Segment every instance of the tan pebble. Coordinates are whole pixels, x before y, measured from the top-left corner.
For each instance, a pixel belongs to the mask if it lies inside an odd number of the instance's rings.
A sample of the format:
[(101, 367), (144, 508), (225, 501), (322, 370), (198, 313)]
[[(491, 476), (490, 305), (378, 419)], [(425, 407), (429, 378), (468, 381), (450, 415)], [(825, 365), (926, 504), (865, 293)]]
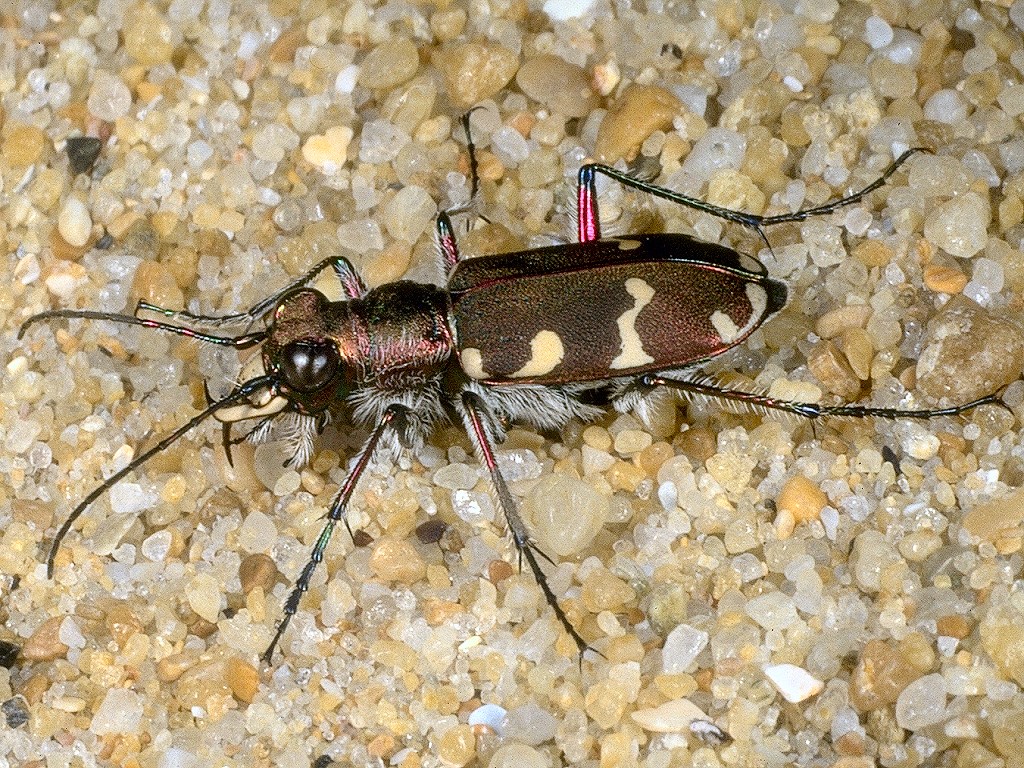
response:
[(119, 647), (123, 648), (130, 637), (143, 631), (144, 627), (142, 622), (126, 604), (117, 602), (105, 614), (105, 625)]
[(518, 57), (510, 50), (500, 45), (476, 43), (448, 44), (433, 53), (433, 62), (441, 71), (449, 98), (461, 107), (467, 107), (496, 94), (514, 77), (518, 68)]
[(379, 760), (386, 761), (396, 750), (396, 742), (394, 737), (390, 734), (386, 733), (382, 733), (371, 740), (367, 745), (367, 751), (373, 757)]
[(595, 91), (601, 96), (607, 96), (615, 89), (621, 80), (621, 71), (616, 61), (612, 59), (606, 62), (595, 65), (592, 76), (592, 85)]
[(937, 633), (943, 636), (964, 639), (970, 635), (973, 625), (966, 617), (955, 614), (940, 617), (937, 621)]
[(584, 605), (589, 612), (596, 613), (603, 611), (617, 611), (625, 604), (635, 599), (635, 591), (624, 581), (607, 570), (602, 568), (596, 570), (589, 575), (583, 583), (581, 596)]
[(419, 66), (419, 57), (416, 45), (408, 38), (396, 37), (388, 40), (375, 47), (364, 59), (359, 74), (359, 83), (368, 89), (389, 89), (405, 83), (415, 75)]
[(615, 436), (614, 445), (615, 451), (622, 455), (626, 455), (630, 456), (643, 450), (652, 444), (653, 440), (652, 436), (648, 433), (642, 430), (633, 430), (627, 429), (620, 432)]
[(999, 203), (998, 210), (998, 219), (1001, 232), (1005, 232), (1009, 229), (1018, 225), (1024, 220), (1024, 202), (1018, 196), (1010, 196), (1005, 198)]
[(275, 63), (290, 63), (294, 60), (296, 52), (305, 39), (304, 25), (296, 24), (282, 33), (271, 45), (268, 51), (268, 59)]
[(581, 68), (557, 56), (549, 54), (542, 54), (526, 60), (516, 74), (516, 82), (526, 95), (547, 107), (553, 112), (572, 118), (586, 117), (598, 101), (591, 89), (587, 73)]
[(776, 535), (779, 539), (786, 539), (793, 535), (796, 525), (796, 519), (792, 512), (788, 509), (779, 509), (775, 517), (774, 524)]
[(69, 647), (59, 640), (59, 632), (64, 617), (56, 616), (48, 619), (38, 626), (22, 648), (22, 657), (28, 661), (49, 661), (59, 658), (64, 657)]
[(819, 317), (814, 325), (814, 332), (823, 339), (834, 339), (845, 331), (856, 328), (864, 328), (871, 315), (871, 308), (865, 304), (852, 304), (827, 311)]
[(236, 657), (231, 657), (225, 665), (225, 679), (235, 698), (239, 701), (246, 704), (251, 703), (255, 697), (259, 687), (259, 674), (256, 668), (250, 664)]
[(826, 390), (847, 400), (852, 399), (859, 393), (862, 383), (846, 358), (835, 344), (828, 340), (821, 340), (808, 355), (807, 366)]
[(174, 51), (173, 30), (170, 24), (161, 12), (150, 3), (138, 3), (125, 15), (125, 23), (121, 37), (127, 52), (136, 61), (146, 67), (170, 61)]
[(776, 501), (777, 509), (782, 510), (788, 510), (793, 516), (797, 524), (818, 519), (823, 508), (827, 505), (828, 501), (826, 494), (812, 481), (801, 475), (797, 475), (788, 480), (781, 490)]
[(454, 39), (461, 34), (467, 21), (467, 14), (465, 10), (460, 8), (450, 8), (435, 11), (430, 19), (431, 30), (439, 41), (446, 42)]
[(467, 765), (474, 757), (476, 753), (476, 740), (471, 726), (464, 724), (459, 724), (447, 730), (440, 738), (437, 746), (439, 759), (445, 764), (457, 768)]
[(258, 587), (267, 592), (276, 580), (278, 571), (273, 559), (264, 553), (253, 553), (245, 557), (242, 561), (239, 568), (239, 576), (243, 594), (247, 594)]
[(951, 294), (957, 294), (961, 292), (968, 282), (968, 277), (954, 267), (943, 266), (939, 264), (929, 264), (924, 268), (923, 279), (925, 286), (932, 291)]
[(627, 700), (620, 682), (606, 679), (599, 681), (588, 689), (584, 701), (584, 708), (588, 715), (603, 729), (610, 729), (620, 722), (625, 712)]
[(167, 656), (159, 660), (156, 667), (157, 677), (161, 682), (167, 683), (176, 681), (183, 673), (194, 665), (196, 660), (191, 656), (181, 653), (176, 653)]
[(595, 154), (601, 162), (613, 163), (622, 158), (631, 158), (647, 138), (656, 131), (670, 129), (675, 116), (681, 111), (682, 105), (678, 98), (669, 91), (660, 87), (634, 84), (627, 88), (604, 117), (599, 127), (595, 143)]
[(503, 560), (493, 560), (488, 565), (488, 580), (495, 584), (497, 584), (506, 579), (514, 575), (516, 571), (511, 564)]
[(383, 537), (376, 542), (369, 563), (371, 568), (378, 577), (383, 580), (411, 584), (423, 578), (426, 572), (426, 565), (419, 553), (413, 545), (407, 541), (388, 537)]
[(62, 261), (53, 265), (44, 282), (49, 292), (60, 298), (68, 298), (83, 284), (88, 280), (88, 272), (85, 267), (78, 263)]
[(323, 134), (312, 135), (305, 142), (302, 147), (303, 158), (312, 165), (316, 166), (322, 173), (333, 174), (341, 170), (347, 161), (348, 148), (354, 135), (352, 129), (347, 126), (335, 126), (330, 128)]
[(1024, 357), (1024, 334), (1015, 323), (984, 308), (962, 296), (954, 296), (928, 325), (922, 344), (922, 350), (916, 367), (917, 389), (935, 402), (944, 398), (953, 403), (966, 402), (996, 392), (1021, 376), (1021, 361)]
[(881, 267), (886, 265), (894, 258), (894, 253), (891, 247), (879, 240), (864, 240), (853, 249), (852, 255), (867, 267)]
[(463, 607), (459, 603), (441, 600), (426, 600), (423, 604), (423, 614), (425, 619), (430, 626), (439, 626), (450, 621), (456, 616), (464, 611)]
[(870, 377), (871, 365), (874, 354), (874, 346), (870, 334), (862, 328), (849, 328), (843, 332), (840, 341), (840, 347), (856, 377), (861, 381), (867, 381)]
[(678, 733), (686, 731), (694, 720), (708, 719), (707, 714), (697, 706), (687, 699), (680, 699), (665, 703), (657, 707), (638, 710), (630, 714), (632, 719), (645, 730), (658, 733)]
[(44, 161), (48, 149), (51, 145), (45, 133), (39, 128), (28, 125), (16, 125), (11, 127), (0, 149), (0, 157), (7, 165), (18, 168), (22, 168)]
[(681, 433), (677, 440), (681, 452), (690, 457), (700, 462), (705, 462), (712, 456), (716, 454), (717, 448), (717, 439), (711, 430), (704, 427), (695, 427)]
[(998, 669), (1001, 674), (1013, 680), (1019, 685), (1024, 684), (1024, 654), (1020, 653), (1024, 645), (1024, 612), (1012, 600), (1002, 597), (989, 605), (980, 623), (980, 634), (983, 648)]
[(861, 651), (856, 665), (850, 679), (849, 690), (851, 702), (858, 711), (866, 712), (895, 703), (904, 688), (919, 677), (921, 673), (908, 663), (901, 653), (879, 639), (867, 642)]
[(130, 293), (130, 303), (134, 305), (140, 299), (158, 306), (172, 309), (182, 307), (184, 302), (184, 295), (172, 273), (164, 264), (154, 261), (144, 261), (137, 267), (132, 283)]

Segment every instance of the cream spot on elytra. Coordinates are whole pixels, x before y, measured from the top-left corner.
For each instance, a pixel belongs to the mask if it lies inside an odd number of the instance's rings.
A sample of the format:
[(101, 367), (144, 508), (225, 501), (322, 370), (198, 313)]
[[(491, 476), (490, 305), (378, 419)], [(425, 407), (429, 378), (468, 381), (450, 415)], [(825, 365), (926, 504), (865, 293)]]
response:
[(480, 350), (476, 348), (465, 348), (460, 353), (460, 359), (462, 367), (466, 374), (471, 378), (477, 380), (484, 380), (489, 378), (488, 374), (483, 370), (482, 357)]
[(518, 370), (511, 375), (512, 378), (523, 378), (544, 376), (549, 373), (560, 364), (564, 356), (564, 346), (560, 337), (555, 332), (548, 330), (540, 330), (530, 342), (531, 352), (531, 358)]
[(654, 362), (654, 358), (647, 354), (635, 326), (636, 321), (641, 311), (654, 298), (655, 290), (643, 280), (638, 278), (630, 278), (625, 281), (625, 289), (634, 299), (634, 306), (622, 314), (617, 320), (621, 342), (621, 351), (610, 364), (611, 369), (617, 370), (644, 366)]

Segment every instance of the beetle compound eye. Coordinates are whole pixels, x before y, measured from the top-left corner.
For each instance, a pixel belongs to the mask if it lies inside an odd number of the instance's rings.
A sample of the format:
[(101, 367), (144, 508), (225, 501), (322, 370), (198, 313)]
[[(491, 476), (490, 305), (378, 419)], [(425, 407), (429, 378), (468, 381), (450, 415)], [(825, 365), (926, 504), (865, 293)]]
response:
[(330, 382), (337, 372), (340, 365), (340, 356), (335, 345), (328, 341), (294, 341), (286, 345), (282, 351), (281, 372), (285, 383), (289, 388), (302, 392), (313, 392), (323, 387)]

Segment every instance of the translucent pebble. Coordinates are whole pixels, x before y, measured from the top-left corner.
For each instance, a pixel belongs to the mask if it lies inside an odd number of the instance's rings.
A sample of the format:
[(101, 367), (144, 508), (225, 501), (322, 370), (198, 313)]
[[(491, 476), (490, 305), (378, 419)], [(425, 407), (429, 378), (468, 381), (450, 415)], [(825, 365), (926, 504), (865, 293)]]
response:
[(221, 607), (221, 584), (211, 575), (207, 573), (198, 573), (185, 588), (185, 595), (192, 610), (199, 616), (207, 621), (214, 623), (218, 620)]
[(360, 219), (339, 225), (337, 232), (338, 240), (347, 248), (357, 253), (383, 249), (384, 245), (383, 235), (377, 222), (371, 219)]
[(97, 709), (90, 724), (90, 729), (94, 734), (102, 736), (110, 734), (129, 733), (135, 733), (139, 732), (144, 709), (142, 696), (127, 688), (111, 688), (107, 692), (103, 701)]
[(865, 28), (864, 41), (868, 43), (873, 49), (878, 49), (890, 44), (893, 39), (893, 29), (885, 20), (878, 16), (872, 15), (865, 21)]
[(505, 723), (505, 735), (510, 740), (534, 746), (539, 745), (552, 740), (555, 736), (561, 721), (534, 702), (529, 701), (523, 705), (509, 712)]
[(395, 159), (399, 152), (411, 139), (408, 134), (390, 122), (378, 119), (370, 121), (364, 125), (360, 143), (359, 159), (363, 162), (376, 164), (390, 162)]
[(604, 526), (609, 516), (609, 500), (588, 483), (565, 475), (549, 475), (542, 478), (530, 492), (524, 501), (522, 512), (542, 549), (563, 557), (575, 554), (587, 546)]
[(878, 51), (893, 63), (916, 66), (920, 59), (923, 42), (922, 36), (903, 28), (893, 29), (893, 41)]
[(984, 71), (995, 65), (997, 60), (996, 54), (993, 48), (990, 46), (982, 44), (975, 47), (964, 54), (962, 65), (964, 69), (968, 74), (972, 74)]
[(492, 135), (492, 147), (499, 158), (506, 166), (515, 167), (530, 155), (530, 147), (525, 138), (515, 129), (509, 126), (503, 126)]
[(358, 81), (360, 69), (357, 65), (350, 64), (340, 70), (335, 80), (335, 90), (340, 94), (351, 94), (355, 87)]
[(857, 536), (854, 542), (850, 557), (850, 568), (856, 582), (860, 588), (869, 593), (876, 593), (881, 588), (881, 573), (887, 568), (901, 562), (902, 558), (881, 532), (873, 530), (867, 530)]
[(686, 624), (680, 624), (671, 631), (665, 641), (662, 651), (662, 659), (663, 671), (667, 674), (678, 674), (686, 672), (707, 645), (709, 640), (708, 633)]
[(946, 682), (941, 674), (933, 673), (924, 676), (910, 683), (900, 694), (896, 702), (895, 709), (896, 720), (899, 727), (909, 730), (918, 730), (943, 721), (947, 715), (946, 711), (947, 691)]
[(818, 694), (824, 689), (824, 683), (811, 675), (807, 670), (792, 664), (767, 665), (764, 669), (765, 674), (786, 700), (792, 703), (798, 703)]
[(796, 13), (816, 23), (826, 24), (832, 21), (839, 9), (839, 3), (835, 0), (798, 0), (796, 7)]
[(436, 202), (424, 188), (416, 185), (406, 185), (387, 204), (385, 210), (385, 226), (389, 234), (396, 239), (413, 244), (419, 237), (433, 222), (437, 213)]
[(957, 91), (950, 89), (940, 89), (930, 96), (923, 107), (923, 113), (927, 119), (949, 124), (955, 124), (967, 119), (967, 107), (963, 98)]
[(467, 722), (470, 726), (482, 725), (488, 728), (499, 737), (503, 735), (507, 722), (508, 712), (502, 707), (496, 704), (484, 704), (471, 712), (468, 717)]
[(273, 163), (278, 163), (283, 159), (286, 153), (298, 146), (299, 137), (295, 132), (286, 126), (278, 123), (270, 123), (257, 132), (253, 139), (252, 146), (253, 154), (258, 158)]
[(746, 139), (735, 131), (716, 127), (710, 129), (698, 140), (682, 165), (682, 172), (696, 184), (701, 185), (707, 182), (715, 171), (725, 168), (738, 170), (742, 162), (746, 148)]
[(87, 106), (91, 114), (102, 120), (113, 121), (127, 113), (132, 103), (132, 97), (129, 87), (118, 77), (108, 72), (100, 71), (94, 77), (87, 101)]
[(34, 421), (26, 420), (15, 420), (9, 429), (4, 441), (4, 446), (13, 453), (20, 454), (26, 451), (30, 448), (42, 429), (41, 425)]
[(149, 536), (142, 542), (141, 549), (143, 556), (153, 562), (161, 562), (168, 556), (172, 542), (172, 535), (170, 531), (165, 529), (156, 532)]
[(764, 628), (770, 630), (784, 630), (799, 620), (796, 609), (791, 598), (781, 592), (772, 592), (756, 597), (748, 601), (745, 607), (746, 614)]
[(86, 639), (83, 635), (73, 617), (69, 616), (65, 616), (61, 622), (58, 634), (58, 638), (62, 643), (70, 648), (75, 648), (80, 649), (85, 647), (86, 643)]
[(84, 246), (88, 242), (92, 229), (92, 220), (88, 209), (84, 202), (76, 196), (72, 195), (66, 199), (58, 215), (57, 228), (62, 238), (70, 245), (77, 248)]
[(359, 76), (359, 83), (367, 88), (378, 89), (392, 88), (407, 81), (415, 75), (419, 65), (417, 45), (407, 38), (398, 37), (387, 40), (373, 49), (364, 59)]
[(595, 0), (545, 0), (543, 6), (543, 11), (554, 21), (564, 21), (575, 18), (579, 18), (589, 12), (595, 6)]
[(451, 497), (453, 509), (458, 517), (468, 523), (476, 525), (495, 520), (495, 509), (489, 493), (480, 493), (462, 489), (452, 491)]
[(480, 479), (476, 468), (462, 463), (452, 463), (438, 469), (434, 474), (433, 480), (435, 484), (448, 489), (472, 489)]
[(135, 515), (151, 507), (156, 503), (158, 498), (156, 494), (143, 491), (142, 486), (136, 483), (122, 482), (113, 486), (108, 493), (111, 510), (118, 515)]
[(186, 155), (188, 163), (194, 168), (199, 168), (213, 155), (214, 151), (211, 145), (205, 141), (201, 140), (197, 140), (190, 143), (186, 150)]
[(524, 744), (512, 743), (498, 748), (494, 753), (488, 763), (488, 768), (550, 768), (550, 763), (546, 756), (535, 749)]
[(272, 518), (257, 509), (249, 512), (238, 531), (238, 546), (245, 551), (252, 553), (268, 553), (275, 544), (277, 536), (277, 528)]
[(970, 258), (983, 249), (987, 241), (987, 229), (991, 219), (991, 212), (988, 203), (975, 192), (969, 192), (952, 199), (935, 208), (928, 216), (924, 224), (924, 236), (933, 244), (954, 256), (961, 258)]
[(1024, 31), (1024, 0), (1017, 0), (1010, 6), (1009, 13), (1010, 19), (1019, 30)]
[(973, 273), (972, 280), (990, 291), (994, 293), (1002, 291), (1004, 283), (1004, 271), (1003, 267), (999, 262), (983, 257), (979, 257), (973, 261)]

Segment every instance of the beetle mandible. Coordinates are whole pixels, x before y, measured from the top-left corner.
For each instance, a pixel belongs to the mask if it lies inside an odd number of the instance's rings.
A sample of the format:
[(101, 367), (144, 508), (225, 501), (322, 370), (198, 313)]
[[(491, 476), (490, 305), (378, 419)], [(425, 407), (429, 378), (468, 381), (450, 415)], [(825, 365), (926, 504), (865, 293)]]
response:
[[(539, 429), (557, 429), (573, 419), (590, 420), (603, 411), (586, 398), (596, 389), (608, 389), (613, 407), (624, 411), (642, 405), (647, 394), (661, 387), (688, 394), (728, 399), (811, 418), (842, 416), (924, 419), (961, 413), (984, 404), (1003, 404), (997, 393), (954, 407), (917, 410), (795, 402), (717, 386), (694, 376), (703, 363), (737, 346), (787, 303), (787, 288), (753, 257), (679, 233), (601, 237), (595, 179), (601, 174), (628, 187), (753, 228), (767, 244), (764, 228), (826, 214), (859, 201), (882, 185), (918, 150), (911, 149), (898, 156), (877, 180), (857, 192), (823, 205), (774, 216), (759, 216), (722, 208), (633, 177), (605, 164), (585, 164), (578, 171), (578, 242), (461, 260), (450, 215), (439, 214), (437, 231), (444, 287), (403, 280), (368, 289), (348, 260), (341, 256), (325, 259), (300, 278), (243, 313), (212, 318), (140, 302), (134, 315), (63, 309), (40, 312), (23, 322), (19, 339), (31, 325), (53, 318), (97, 319), (147, 327), (241, 350), (261, 344), (259, 370), (138, 456), (87, 495), (58, 527), (45, 562), (52, 578), (57, 550), (77, 519), (108, 489), (211, 416), (225, 423), (225, 448), (229, 450), (228, 429), (235, 422), (256, 421), (248, 436), (263, 437), (275, 420), (287, 415), (300, 433), (293, 464), (304, 463), (310, 442), (330, 411), (339, 411), (370, 433), (330, 506), (323, 528), (283, 607), (283, 615), (262, 658), (270, 661), (339, 523), (348, 527), (346, 511), (358, 482), (381, 445), (396, 450), (421, 445), (437, 423), (461, 422), (487, 472), (520, 560), (525, 560), (558, 620), (582, 652), (589, 647), (560, 606), (538, 561), (547, 557), (535, 546), (494, 456), (510, 422), (525, 423)], [(344, 298), (333, 302), (307, 284), (330, 268), (340, 281)], [(230, 337), (209, 330), (244, 323), (246, 331)], [(475, 156), (469, 140), (470, 170), (476, 188)], [(157, 313), (161, 321), (139, 316), (141, 312)]]

